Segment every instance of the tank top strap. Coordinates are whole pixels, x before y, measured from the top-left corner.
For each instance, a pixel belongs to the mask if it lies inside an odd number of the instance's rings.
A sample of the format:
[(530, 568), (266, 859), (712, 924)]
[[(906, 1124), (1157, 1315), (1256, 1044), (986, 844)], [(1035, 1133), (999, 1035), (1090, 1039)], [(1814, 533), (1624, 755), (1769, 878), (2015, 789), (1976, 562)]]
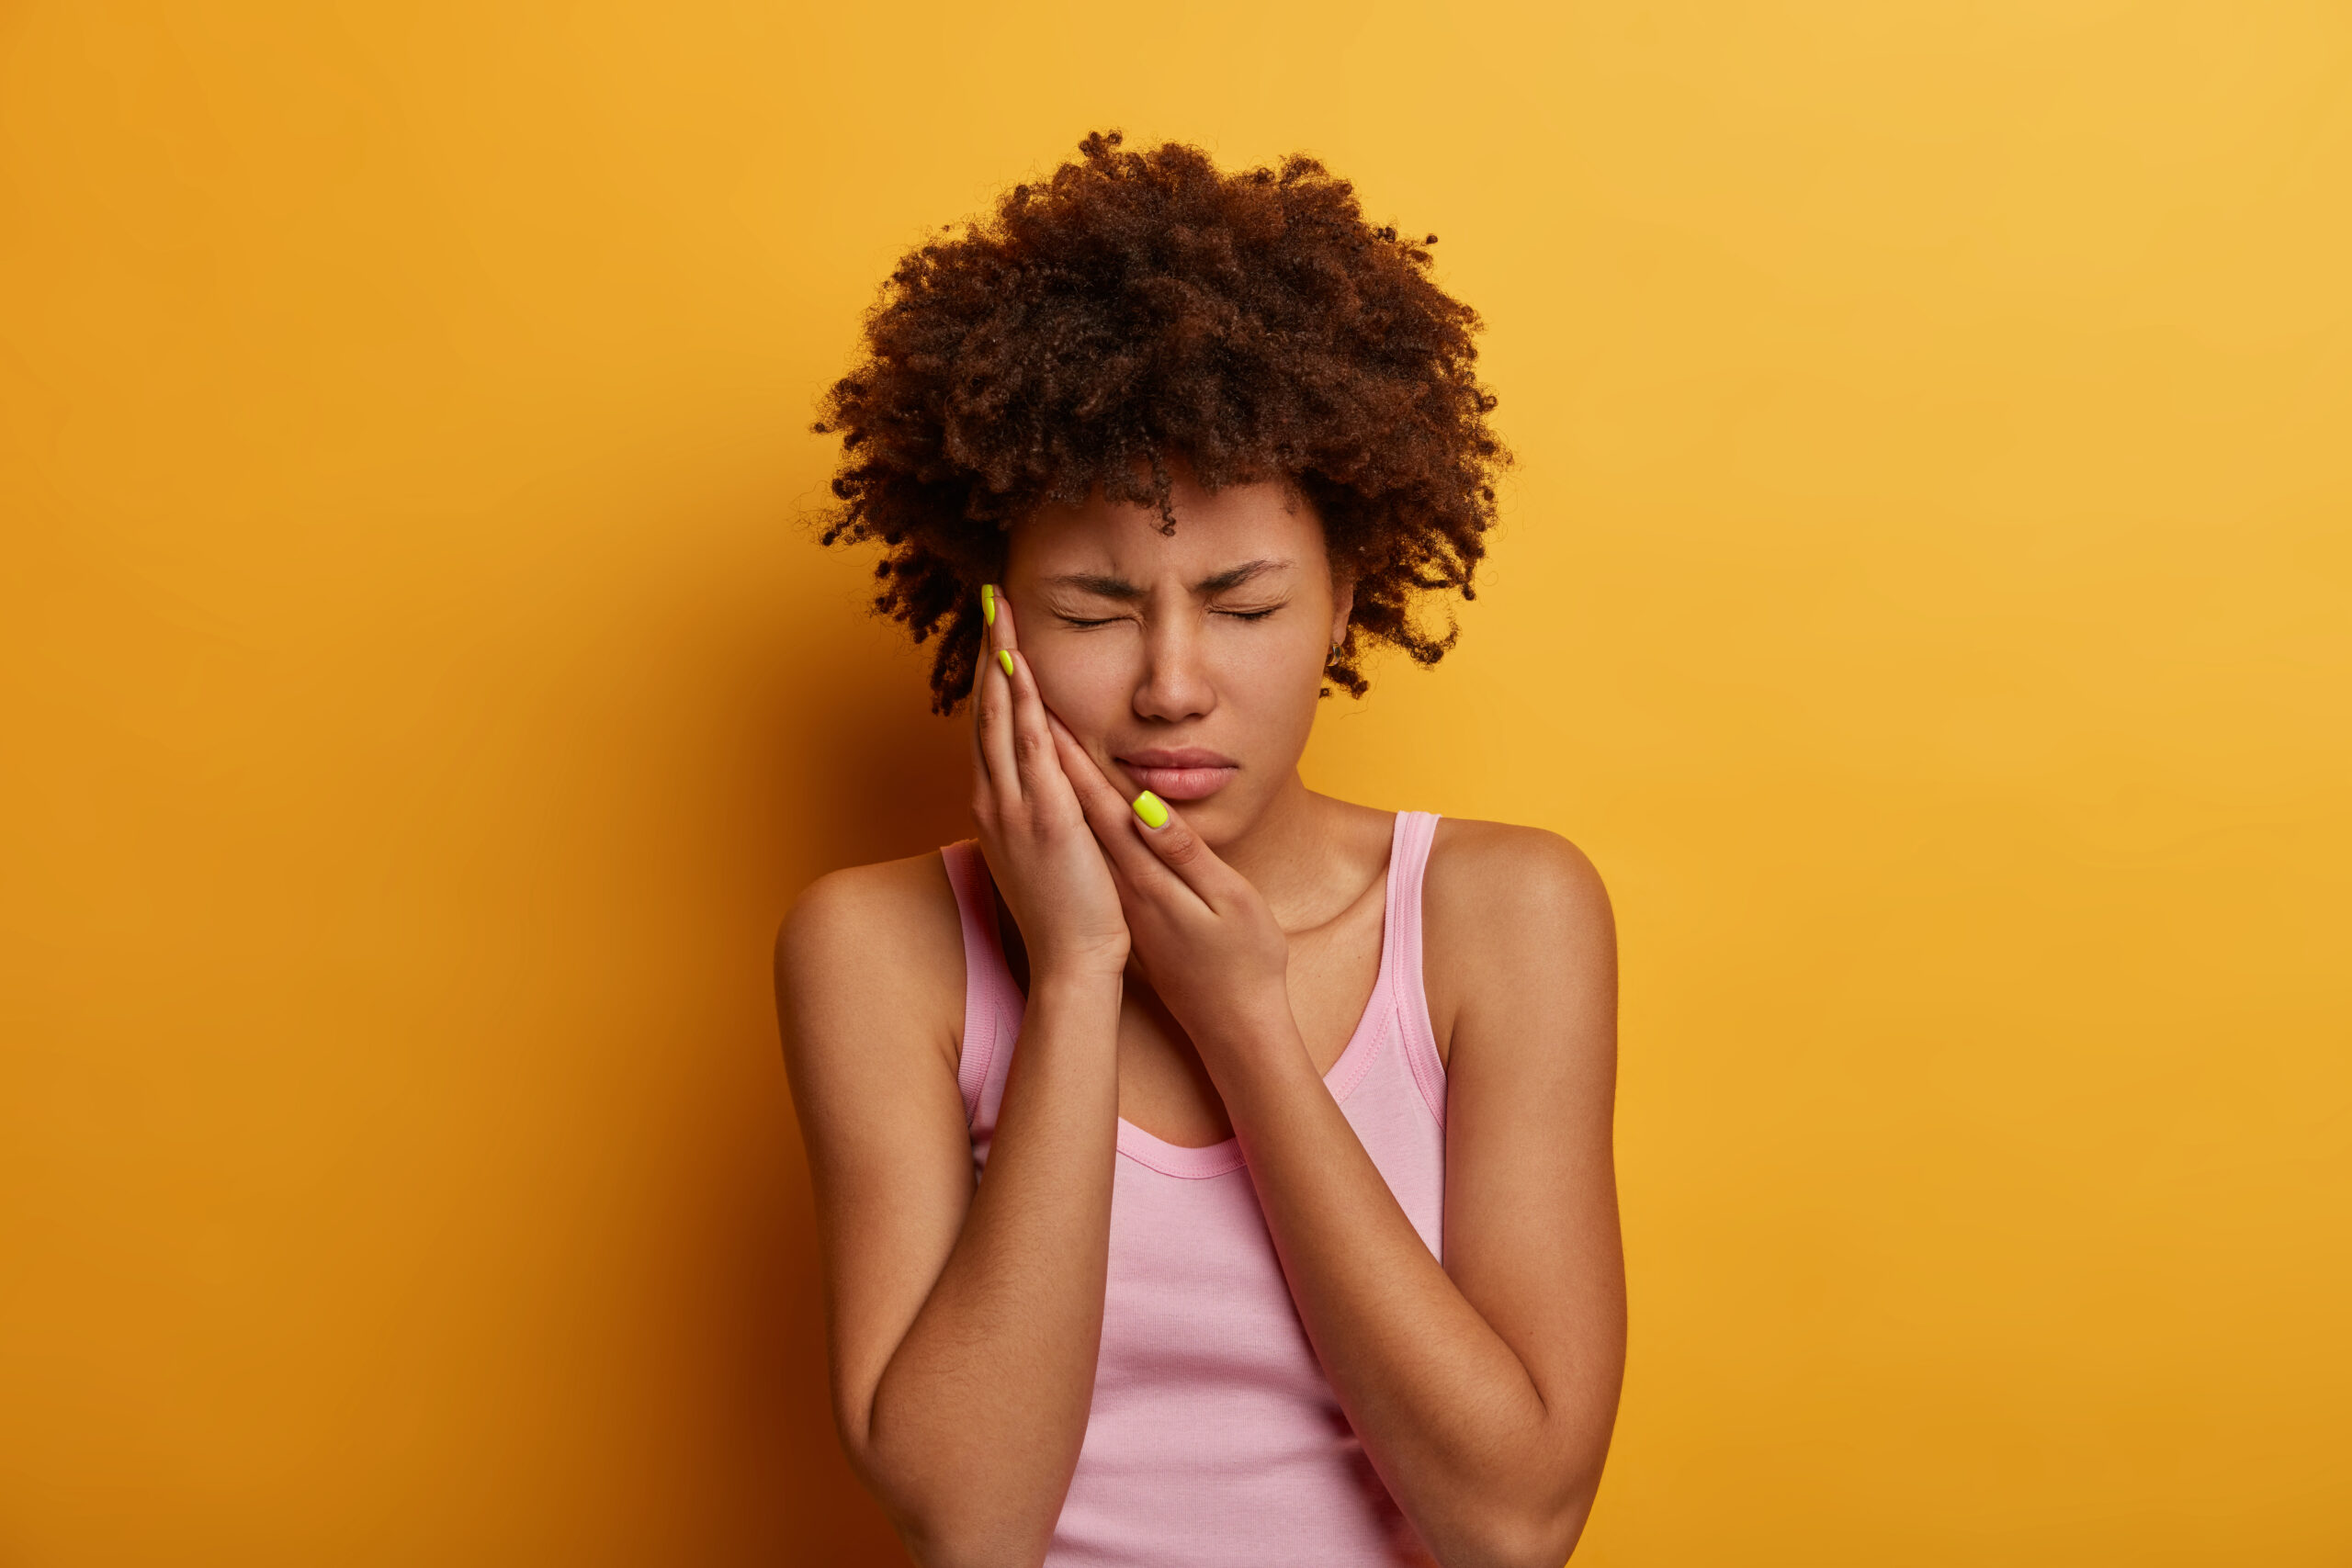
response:
[(1440, 816), (1436, 813), (1404, 811), (1396, 814), (1385, 913), (1387, 938), (1384, 963), (1390, 970), (1404, 1057), (1425, 1102), (1441, 1127), (1445, 1123), (1446, 1072), (1436, 1044), (1427, 996), (1424, 973), (1423, 882)]
[(978, 1127), (989, 1104), (992, 1078), (1000, 1098), (1004, 1067), (1009, 1066), (1011, 1036), (1023, 1007), (1005, 958), (996, 914), (993, 883), (976, 840), (964, 840), (943, 847), (940, 852), (956, 899), (967, 975), (966, 999), (958, 1060), (958, 1086), (967, 1109), (967, 1122)]

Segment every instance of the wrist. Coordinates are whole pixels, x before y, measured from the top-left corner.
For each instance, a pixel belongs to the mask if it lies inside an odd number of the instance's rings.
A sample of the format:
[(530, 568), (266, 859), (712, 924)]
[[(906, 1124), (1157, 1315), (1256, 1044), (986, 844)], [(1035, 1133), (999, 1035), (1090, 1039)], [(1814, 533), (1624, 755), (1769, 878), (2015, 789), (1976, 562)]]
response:
[(1316, 1076), (1285, 988), (1277, 994), (1256, 998), (1237, 998), (1214, 1017), (1202, 1019), (1197, 1029), (1187, 1022), (1204, 1064), (1212, 1067), (1213, 1076), (1245, 1075), (1255, 1080), (1278, 1080), (1302, 1069), (1309, 1078)]
[(1030, 991), (1033, 1002), (1048, 997), (1079, 999), (1099, 997), (1106, 993), (1114, 998), (1123, 992), (1126, 955), (1123, 953), (1092, 953), (1041, 958), (1032, 964)]

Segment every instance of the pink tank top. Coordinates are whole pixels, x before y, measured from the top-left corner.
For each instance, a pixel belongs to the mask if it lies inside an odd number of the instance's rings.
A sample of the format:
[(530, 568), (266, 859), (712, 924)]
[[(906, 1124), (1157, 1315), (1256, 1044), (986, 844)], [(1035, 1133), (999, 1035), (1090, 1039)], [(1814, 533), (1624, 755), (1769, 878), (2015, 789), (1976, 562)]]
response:
[[(1311, 1348), (1289, 1293), (1237, 1141), (1196, 1148), (1169, 1144), (1121, 1119), (1118, 1130), (1103, 1324), (1092, 1403), (1082, 1449), (1046, 1562), (1049, 1568), (1286, 1564), (1286, 1568), (1430, 1563), (1430, 1558), (1370, 1466)], [(1421, 883), (1437, 817), (1401, 812), (1395, 824), (1381, 960), (1369, 1004), (1325, 1081), (1422, 1240), (1442, 1258), (1445, 1077), (1431, 1030), (1422, 977)], [(985, 860), (968, 840), (942, 851), (961, 913), (967, 982), (959, 1070), (977, 1172), (984, 1169), (1025, 1004), (1004, 959)]]

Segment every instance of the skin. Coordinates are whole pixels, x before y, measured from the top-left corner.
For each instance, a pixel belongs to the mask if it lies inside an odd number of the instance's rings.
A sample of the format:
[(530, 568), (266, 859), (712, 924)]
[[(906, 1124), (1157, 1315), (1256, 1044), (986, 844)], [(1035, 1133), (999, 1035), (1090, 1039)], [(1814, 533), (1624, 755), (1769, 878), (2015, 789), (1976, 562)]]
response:
[[(1237, 1135), (1307, 1337), (1367, 1457), (1442, 1564), (1556, 1568), (1575, 1545), (1597, 1487), (1623, 1373), (1623, 1292), (1611, 1148), (1615, 999), (1614, 931), (1600, 880), (1572, 844), (1541, 830), (1450, 818), (1440, 825), (1424, 887), (1426, 987), (1449, 1085), (1443, 1265), (1421, 1243), (1323, 1082), (1369, 998), (1379, 958), (1392, 816), (1308, 792), (1297, 773), (1329, 648), (1346, 629), (1351, 588), (1333, 578), (1318, 520), (1287, 486), (1179, 487), (1171, 535), (1150, 510), (1101, 502), (1044, 511), (1012, 529), (990, 647), (976, 693), (972, 808), (1029, 997), (984, 1184), (975, 1185), (956, 1071), (965, 977), (955, 899), (936, 854), (831, 874), (805, 893), (778, 941), (779, 1008), (825, 1247), (836, 1418), (852, 1461), (925, 1564), (1036, 1564), (1045, 1553), (1083, 1439), (1100, 1337), (1117, 1119), (1194, 1146)], [(1170, 799), (1170, 821), (1147, 829), (1128, 804), (1146, 786)]]

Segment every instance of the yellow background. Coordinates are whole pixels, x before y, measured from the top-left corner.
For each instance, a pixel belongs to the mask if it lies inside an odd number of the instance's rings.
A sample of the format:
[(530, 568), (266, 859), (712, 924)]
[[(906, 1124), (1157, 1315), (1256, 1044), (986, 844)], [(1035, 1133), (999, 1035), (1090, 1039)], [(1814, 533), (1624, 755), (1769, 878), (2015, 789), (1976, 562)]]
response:
[(881, 1562), (894, 1548), (832, 1449), (804, 1178), (764, 989), (774, 922), (813, 874), (960, 835), (959, 735), (924, 715), (921, 661), (860, 615), (866, 564), (810, 542), (829, 452), (806, 426), (893, 256), (1102, 127), (1199, 140), (1230, 163), (1311, 149), (1356, 179), (1373, 216), (1438, 232), (1443, 278), (1487, 314), (1488, 370), (1521, 463), (1461, 651), (1430, 676), (1391, 663), (1317, 734), (1312, 781), (1367, 801), (1544, 823), (1583, 842), (1615, 889), (1625, 952), (1622, 1157), (1634, 1328), (1620, 1438), (1580, 1562), (1600, 1565), (2340, 1564), (2352, 1560), (2352, 14), (2332, 0), (1257, 6), (10, 2), (0, 23), (0, 1561), (9, 1564)]

